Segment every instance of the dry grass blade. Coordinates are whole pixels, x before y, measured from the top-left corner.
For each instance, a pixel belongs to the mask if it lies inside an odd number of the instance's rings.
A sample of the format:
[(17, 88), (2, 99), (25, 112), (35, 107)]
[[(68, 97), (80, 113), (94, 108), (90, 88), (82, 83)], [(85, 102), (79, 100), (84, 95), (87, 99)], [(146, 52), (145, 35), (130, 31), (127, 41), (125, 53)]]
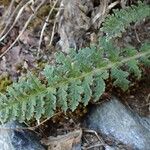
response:
[(43, 37), (44, 32), (49, 20), (50, 16), (55, 8), (56, 4), (57, 4), (58, 0), (56, 0), (51, 10), (50, 10), (45, 22), (42, 28), (40, 36), (39, 44), (38, 53), (40, 52), (40, 49)]
[(9, 7), (7, 10), (6, 14), (5, 14), (8, 18), (11, 14), (13, 5), (14, 5), (15, 0), (11, 0)]
[(12, 29), (16, 23), (19, 19), (23, 11), (26, 7), (32, 3), (32, 0), (29, 1), (23, 6), (22, 7), (19, 11), (14, 21), (13, 22), (13, 23), (9, 29), (6, 33), (6, 34), (1, 37), (0, 40), (1, 41), (6, 38), (6, 37)]
[(104, 141), (103, 140), (98, 134), (95, 130), (86, 129), (82, 130), (87, 133), (94, 133), (98, 140), (104, 145), (105, 145)]
[(102, 1), (101, 7), (102, 6), (100, 9), (99, 14), (98, 12), (92, 20), (92, 24), (94, 24), (99, 18), (103, 17), (107, 10), (108, 0), (106, 1)]
[(121, 2), (118, 1), (116, 1), (112, 3), (108, 6), (108, 10), (110, 10), (118, 4)]
[[(44, 4), (46, 0), (45, 0), (41, 2), (37, 7), (34, 12), (35, 13), (31, 15), (26, 22), (23, 28), (20, 32), (20, 33), (11, 45), (0, 55), (0, 59), (1, 58), (12, 48), (22, 35), (31, 21), (36, 14), (40, 7)], [(31, 1), (32, 1), (33, 0), (31, 0)]]
[(84, 129), (83, 132), (86, 133), (93, 133), (95, 135), (99, 142), (92, 145), (90, 144), (91, 145), (87, 147), (83, 146), (82, 148), (83, 150), (94, 149), (96, 147), (100, 147), (98, 148), (103, 147), (105, 147), (106, 144), (105, 144), (104, 140), (100, 137), (96, 131), (89, 129)]
[(11, 45), (0, 55), (0, 59), (1, 58), (12, 48), (22, 35), (23, 33), (26, 29), (32, 19), (34, 15), (33, 13), (26, 22), (23, 28), (20, 33)]
[(55, 27), (56, 29), (56, 24), (58, 21), (58, 17), (60, 16), (62, 8), (63, 9), (65, 9), (61, 6), (62, 4), (62, 3), (61, 1), (60, 6), (57, 13), (55, 17), (54, 26), (53, 24), (52, 32), (49, 44), (48, 46), (50, 47), (52, 44), (52, 42), (54, 37)]
[[(2, 37), (4, 33), (5, 33), (8, 28), (8, 27), (11, 23), (13, 19), (13, 18), (20, 8), (20, 7), (22, 4), (23, 3), (19, 3), (15, 9), (11, 14), (8, 19), (4, 28), (0, 34), (0, 37)], [(5, 21), (1, 23), (1, 24), (5, 23)]]

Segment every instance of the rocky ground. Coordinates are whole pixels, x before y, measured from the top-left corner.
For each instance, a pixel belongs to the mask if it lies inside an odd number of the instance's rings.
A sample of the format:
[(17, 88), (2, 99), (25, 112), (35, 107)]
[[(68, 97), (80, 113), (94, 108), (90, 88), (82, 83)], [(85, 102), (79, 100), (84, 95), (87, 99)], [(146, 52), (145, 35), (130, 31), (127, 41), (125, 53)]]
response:
[[(42, 69), (46, 63), (54, 63), (54, 52), (61, 51), (68, 53), (69, 48), (74, 48), (76, 49), (87, 46), (92, 43), (96, 43), (98, 38), (103, 34), (99, 30), (102, 24), (102, 22), (108, 14), (112, 13), (112, 9), (119, 8), (123, 8), (132, 4), (136, 4), (137, 1), (133, 0), (123, 0), (119, 1), (111, 0), (102, 0), (101, 2), (97, 0), (70, 0), (46, 1), (36, 0), (35, 3), (30, 3), (24, 8), (22, 12), (20, 11), (28, 1), (24, 1), (12, 0), (12, 4), (8, 1), (0, 1), (0, 91), (5, 91), (5, 88), (13, 82), (18, 80), (20, 76), (26, 75), (27, 69), (38, 74)], [(99, 150), (104, 149), (108, 150), (115, 149), (129, 150), (131, 149), (148, 150), (150, 146), (149, 140), (150, 138), (150, 111), (150, 78), (149, 76), (150, 70), (144, 67), (142, 80), (138, 81), (136, 79), (132, 79), (134, 84), (127, 92), (124, 92), (119, 89), (112, 86), (111, 81), (110, 80), (106, 92), (97, 105), (90, 104), (85, 109), (81, 106), (73, 113), (70, 112), (66, 115), (57, 113), (51, 120), (48, 120), (36, 128), (34, 128), (33, 136), (37, 136), (41, 139), (27, 140), (32, 135), (26, 136), (26, 130), (21, 132), (13, 130), (15, 133), (9, 132), (5, 138), (3, 136), (3, 130), (0, 130), (0, 144), (5, 143), (3, 150), (8, 150), (15, 145), (15, 149), (19, 149), (21, 144), (22, 149), (45, 149), (41, 144), (47, 145), (49, 149), (58, 150), (63, 147), (64, 150), (74, 149), (76, 150), (84, 149)], [(147, 17), (143, 22), (131, 25), (123, 35), (122, 38), (117, 38), (116, 42), (120, 48), (128, 44), (138, 47), (140, 46), (142, 42), (150, 40), (150, 21)], [(100, 121), (100, 126), (93, 126), (94, 121), (93, 119), (98, 115), (99, 119), (97, 125)], [(1, 128), (16, 128), (16, 125), (13, 124), (4, 126)], [(126, 116), (126, 120), (118, 122), (122, 116)], [(10, 144), (7, 140), (7, 137), (11, 137)], [(31, 125), (36, 126), (34, 121), (29, 124)], [(27, 26), (27, 20), (31, 18), (31, 20)], [(11, 144), (14, 142), (18, 144), (20, 140), (20, 145)], [(96, 107), (101, 112), (92, 109)], [(139, 138), (137, 133), (141, 133)], [(23, 129), (22, 125), (18, 127)], [(37, 6), (41, 6), (39, 10)], [(136, 141), (137, 137), (140, 141)], [(37, 141), (32, 143), (33, 140)], [(113, 98), (115, 96), (117, 100)]]

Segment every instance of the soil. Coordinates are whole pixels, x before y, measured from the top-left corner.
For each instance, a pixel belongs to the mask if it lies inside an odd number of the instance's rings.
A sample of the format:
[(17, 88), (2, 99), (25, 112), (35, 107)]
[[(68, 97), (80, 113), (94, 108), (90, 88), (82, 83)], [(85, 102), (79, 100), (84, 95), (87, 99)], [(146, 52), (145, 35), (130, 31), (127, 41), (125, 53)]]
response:
[[(40, 36), (39, 34), (41, 30), (41, 20), (35, 23), (36, 28), (31, 31), (29, 27), (24, 33), (20, 39), (13, 47), (4, 57), (0, 58), (0, 74), (6, 74), (11, 78), (9, 82), (18, 80), (21, 75), (25, 75), (27, 70), (39, 72), (43, 67), (46, 62), (54, 63), (53, 55), (56, 50), (57, 43), (60, 38), (56, 29), (54, 36), (53, 43), (51, 46), (51, 51), (47, 50), (50, 48), (47, 45), (50, 35), (46, 32), (52, 31), (54, 23), (53, 21), (56, 13), (55, 11), (51, 19), (45, 34), (41, 45), (42, 49), (39, 54), (38, 47), (37, 49)], [(119, 89), (112, 86), (112, 82), (110, 80), (105, 93), (100, 100), (100, 102), (104, 102), (110, 99), (111, 95), (114, 95), (120, 98), (123, 103), (132, 110), (136, 112), (141, 116), (150, 116), (150, 69), (146, 68), (143, 68), (143, 75), (141, 80), (139, 81), (135, 79), (131, 75), (131, 79), (134, 84), (127, 92), (124, 92)], [(67, 115), (60, 113), (40, 126), (36, 130), (42, 138), (46, 138), (50, 136), (54, 136), (61, 135), (80, 128), (82, 124), (82, 119), (88, 112), (90, 104), (86, 107), (80, 106), (74, 113), (68, 112)], [(146, 18), (144, 21), (133, 25), (123, 34), (122, 38), (116, 40), (118, 46), (123, 47), (129, 43), (138, 49), (142, 42), (150, 40), (150, 19)], [(92, 145), (92, 150), (99, 150), (104, 149), (102, 145), (97, 148), (96, 147), (99, 141), (97, 137), (98, 136), (102, 139), (101, 144), (104, 142), (101, 135), (98, 135), (94, 132), (83, 132), (82, 141), (83, 141), (82, 146), (87, 148)], [(4, 41), (0, 43), (0, 55), (10, 46), (17, 36), (21, 30), (21, 26), (24, 24), (24, 20), (21, 20), (13, 29), (8, 36)], [(0, 15), (3, 16), (4, 12), (7, 7), (0, 3)], [(29, 16), (31, 10), (26, 10), (24, 14), (26, 16), (24, 19)], [(87, 38), (83, 37), (83, 43), (89, 43), (89, 37)], [(86, 35), (92, 34), (93, 32), (92, 28), (88, 30), (85, 34)], [(128, 0), (127, 4), (132, 4), (137, 2), (130, 0)], [(96, 37), (99, 37), (99, 33), (94, 30), (94, 34), (96, 34)], [(122, 144), (120, 149), (122, 148), (129, 149)], [(95, 1), (95, 7), (99, 4)]]

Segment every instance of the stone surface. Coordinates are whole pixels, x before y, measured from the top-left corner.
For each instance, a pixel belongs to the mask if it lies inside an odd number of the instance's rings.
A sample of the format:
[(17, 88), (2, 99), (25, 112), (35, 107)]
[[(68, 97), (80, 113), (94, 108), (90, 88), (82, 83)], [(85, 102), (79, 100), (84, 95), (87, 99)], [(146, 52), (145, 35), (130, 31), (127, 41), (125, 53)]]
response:
[(77, 144), (75, 144), (72, 149), (73, 150), (81, 150), (81, 143)]
[(150, 131), (150, 117), (143, 117), (139, 119), (141, 120), (140, 121), (142, 125)]
[(21, 130), (15, 131), (17, 130), (11, 130), (12, 127), (12, 129), (16, 128), (20, 128), (23, 127), (19, 124), (14, 122), (10, 123), (4, 125), (0, 125), (0, 150), (45, 150), (45, 149), (39, 142), (33, 133), (32, 133), (27, 130)]
[(107, 145), (105, 146), (105, 150), (114, 150), (116, 149)]
[(135, 113), (130, 110), (121, 103), (115, 98), (114, 98), (108, 102), (101, 104), (100, 106), (98, 105), (92, 107), (90, 112), (87, 117), (85, 122), (87, 127), (93, 129), (102, 134), (112, 138), (117, 141), (119, 141), (136, 150), (150, 150), (150, 127), (147, 122), (143, 122), (143, 119), (141, 118)]

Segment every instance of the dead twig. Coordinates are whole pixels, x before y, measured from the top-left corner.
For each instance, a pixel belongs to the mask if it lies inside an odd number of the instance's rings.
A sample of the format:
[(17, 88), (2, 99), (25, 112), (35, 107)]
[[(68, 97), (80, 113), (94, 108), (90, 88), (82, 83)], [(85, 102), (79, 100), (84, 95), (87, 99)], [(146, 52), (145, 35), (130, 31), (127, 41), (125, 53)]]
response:
[(61, 10), (65, 8), (62, 8), (61, 3), (58, 11), (56, 15), (53, 27), (51, 36), (49, 46), (48, 44), (49, 48), (52, 44), (52, 43), (54, 36), (56, 25), (56, 24), (58, 20), (58, 18), (61, 12)]
[(101, 22), (99, 23), (103, 22), (104, 18), (106, 17), (106, 13), (108, 12), (119, 3), (119, 0), (116, 1), (112, 3), (108, 6), (108, 1), (104, 1), (106, 0), (102, 1), (102, 2), (99, 13), (98, 12), (92, 20), (92, 24), (94, 24), (100, 17), (101, 19), (100, 18)]
[[(15, 9), (13, 12), (11, 12), (11, 15), (8, 14), (8, 13), (5, 16), (8, 16), (8, 17), (6, 17), (7, 20), (5, 21), (4, 22), (6, 22), (6, 24), (3, 30), (2, 30), (2, 32), (0, 33), (0, 37), (2, 37), (4, 33), (6, 32), (7, 29), (8, 29), (8, 27), (11, 23), (14, 17), (22, 6), (24, 5), (25, 2), (23, 1), (20, 2), (16, 7)], [(12, 4), (10, 4), (10, 7), (8, 9), (10, 10), (12, 6), (11, 6)], [(9, 15), (9, 16), (8, 15)], [(4, 20), (5, 20), (5, 19)], [(2, 23), (3, 23), (3, 22)]]
[(50, 17), (58, 1), (59, 0), (56, 0), (51, 10), (50, 10), (45, 22), (42, 28), (40, 36), (39, 45), (38, 50), (38, 54), (39, 54), (42, 41), (44, 32), (47, 25)]
[[(100, 8), (99, 14), (98, 12), (92, 20), (92, 24), (94, 24), (99, 18), (103, 17), (106, 12), (107, 8), (107, 5), (108, 1), (102, 1), (102, 5), (101, 3), (102, 7), (102, 9)], [(101, 20), (102, 20), (102, 19), (101, 18)]]
[(20, 33), (14, 41), (8, 48), (8, 49), (3, 52), (0, 56), (1, 59), (12, 47), (13, 47), (22, 35), (26, 29), (27, 27), (34, 15), (32, 14), (27, 21), (24, 26)]
[(103, 144), (99, 143), (97, 144), (95, 144), (88, 147), (84, 147), (83, 145), (82, 149), (85, 150), (94, 149), (92, 148), (104, 146)]
[(94, 133), (96, 137), (97, 137), (100, 142), (104, 144), (104, 142), (102, 138), (100, 137), (96, 131), (89, 129), (84, 129), (83, 131), (87, 133)]
[(134, 25), (134, 30), (136, 38), (139, 43), (141, 43), (141, 39), (140, 41), (139, 36), (137, 32), (136, 27), (137, 24)]
[(108, 10), (110, 10), (118, 4), (120, 3), (118, 0), (112, 3), (108, 6)]
[[(13, 22), (13, 23), (9, 29), (0, 39), (0, 41), (1, 41), (6, 38), (6, 37), (12, 29), (16, 23), (19, 19), (23, 11), (27, 6), (31, 4), (33, 0), (28, 1), (26, 4), (23, 4), (25, 5), (21, 7), (14, 21)], [(4, 31), (3, 29), (3, 31), (2, 34)]]
[(12, 47), (13, 47), (22, 35), (31, 21), (39, 9), (45, 2), (47, 0), (45, 0), (41, 2), (37, 7), (34, 12), (35, 13), (31, 15), (26, 22), (23, 28), (20, 33), (14, 41), (8, 48), (8, 49), (3, 52), (0, 56), (1, 59)]

